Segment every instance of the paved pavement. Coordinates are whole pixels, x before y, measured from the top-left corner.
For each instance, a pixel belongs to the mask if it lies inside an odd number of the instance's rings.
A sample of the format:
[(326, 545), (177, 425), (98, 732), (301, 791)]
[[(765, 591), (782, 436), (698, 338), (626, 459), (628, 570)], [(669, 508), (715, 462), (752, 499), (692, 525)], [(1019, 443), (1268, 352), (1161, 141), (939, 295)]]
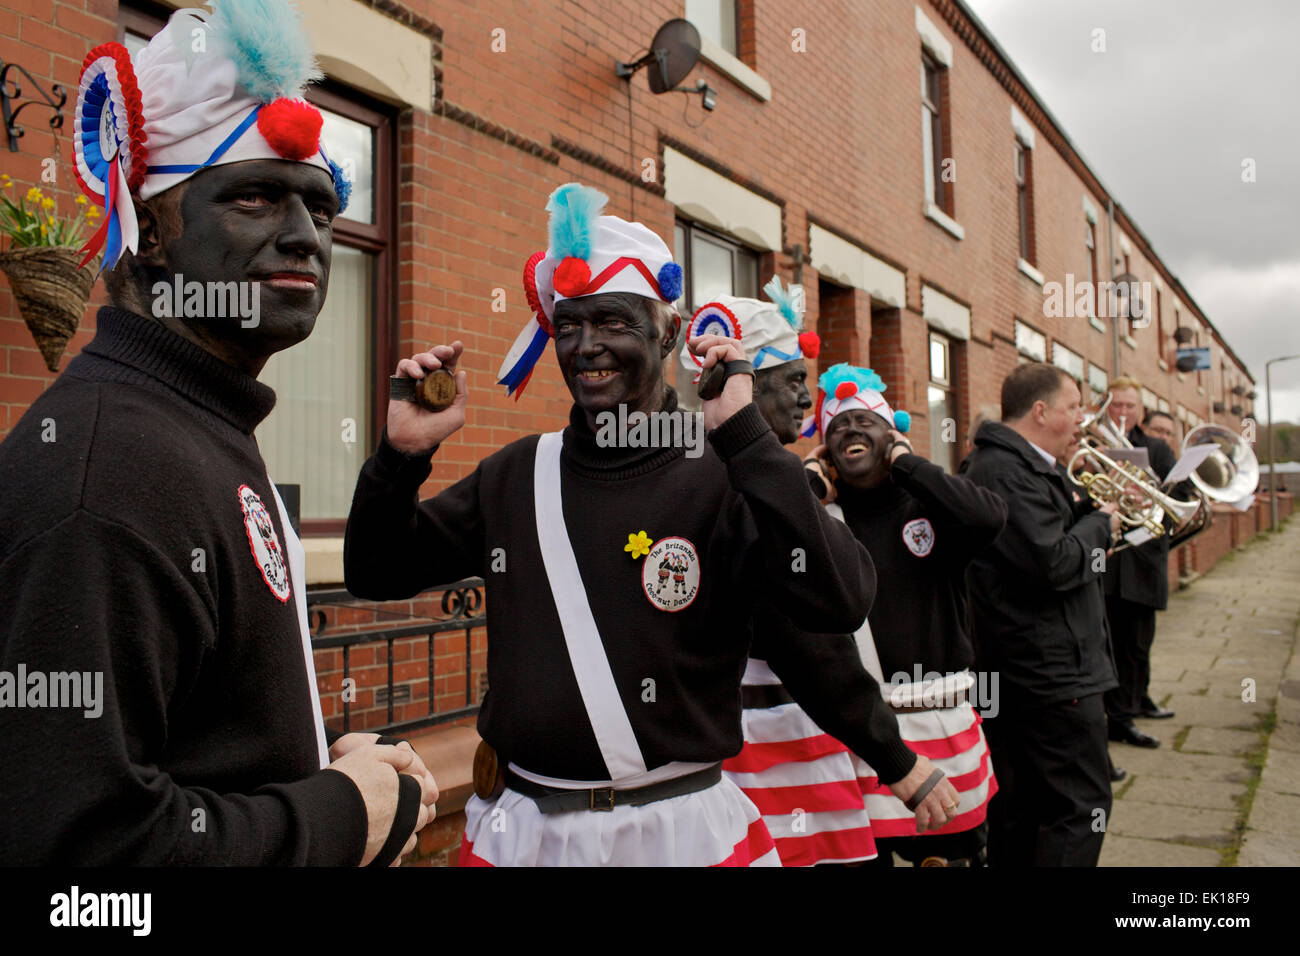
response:
[(1140, 728), (1163, 739), (1160, 749), (1148, 750), (1112, 742), (1111, 757), (1129, 776), (1118, 785), (1101, 858), (1101, 866), (1300, 866), (1300, 655), (1297, 651), (1300, 620), (1300, 520), (1290, 520), (1278, 533), (1259, 536), (1249, 546), (1226, 557), (1209, 573), (1171, 596), (1169, 609), (1159, 614), (1152, 663), (1151, 697), (1177, 714), (1174, 719), (1138, 721)]

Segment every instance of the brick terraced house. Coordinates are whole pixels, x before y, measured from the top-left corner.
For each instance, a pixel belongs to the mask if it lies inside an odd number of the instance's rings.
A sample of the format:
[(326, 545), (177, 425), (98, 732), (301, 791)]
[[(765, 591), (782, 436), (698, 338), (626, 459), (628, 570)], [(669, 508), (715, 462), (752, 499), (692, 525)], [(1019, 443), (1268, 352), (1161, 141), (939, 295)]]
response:
[[(272, 360), (262, 377), (280, 397), (257, 436), (274, 480), (299, 489), (300, 528), (307, 547), (321, 697), (327, 721), (356, 728), (396, 724), (416, 735), (444, 790), (439, 819), (421, 837), (425, 861), (454, 860), (475, 737), (471, 719), (482, 691), (487, 640), (480, 614), (491, 589), (476, 581), (381, 607), (352, 600), (342, 589), (342, 533), (356, 476), (383, 428), (388, 377), (399, 358), (438, 342), (464, 340), (471, 392), (467, 425), (436, 456), (426, 496), (468, 473), (480, 459), (519, 436), (563, 426), (571, 403), (550, 351), (518, 403), (493, 384), (499, 362), (528, 315), (519, 275), (527, 257), (546, 243), (545, 197), (559, 184), (576, 179), (607, 192), (610, 213), (644, 222), (670, 241), (685, 271), (684, 316), (719, 292), (754, 296), (772, 273), (803, 286), (807, 325), (822, 335), (821, 368), (842, 360), (875, 367), (889, 384), (890, 403), (911, 413), (917, 450), (955, 470), (976, 414), (996, 414), (1001, 380), (1018, 362), (1041, 359), (1069, 369), (1095, 401), (1120, 372), (1142, 380), (1144, 405), (1173, 413), (1184, 430), (1206, 420), (1238, 427), (1254, 410), (1252, 375), (979, 20), (960, 0), (838, 0), (828, 3), (725, 0), (298, 0), (326, 79), (310, 96), (326, 115), (326, 136), (354, 173), (353, 203), (336, 225), (330, 295), (310, 340)], [(68, 117), (83, 56), (95, 44), (118, 39), (135, 52), (178, 5), (138, 0), (0, 0), (0, 60), (69, 91)], [(5, 283), (0, 285), (0, 439), (52, 380)], [(2, 164), (18, 189), (36, 183), (68, 204), (75, 193), (67, 135), (52, 136), (40, 107), (20, 117), (26, 133)], [(643, 71), (620, 79), (615, 62), (637, 60), (662, 22), (685, 16), (699, 27), (702, 58), (679, 92), (651, 94)], [(1264, 526), (1266, 506), (1219, 516), (1214, 528), (1171, 558), (1172, 573), (1196, 574)], [(1143, 318), (1115, 316), (1104, 282), (1131, 277), (1143, 291)], [(93, 337), (100, 283), (62, 362)], [(1210, 369), (1181, 372), (1175, 365), (1178, 347), (1208, 348)], [(717, 102), (708, 111), (698, 79)]]

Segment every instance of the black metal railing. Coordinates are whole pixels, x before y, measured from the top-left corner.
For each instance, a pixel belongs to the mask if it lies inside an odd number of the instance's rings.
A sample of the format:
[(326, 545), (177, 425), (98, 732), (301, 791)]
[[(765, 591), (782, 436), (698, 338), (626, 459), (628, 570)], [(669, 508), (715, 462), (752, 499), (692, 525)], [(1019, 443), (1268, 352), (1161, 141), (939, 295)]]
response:
[[(387, 675), (386, 686), (387, 722), (383, 725), (364, 729), (383, 734), (400, 734), (478, 714), (479, 706), (476, 696), (480, 690), (473, 678), (473, 629), (487, 624), (483, 608), (483, 579), (474, 577), (432, 588), (413, 599), (418, 600), (441, 591), (442, 618), (417, 617), (360, 600), (344, 589), (308, 591), (308, 614), (313, 650), (341, 648), (344, 688), (351, 675), (351, 651), (360, 645), (385, 644), (387, 653)], [(427, 637), (427, 661), (428, 715), (401, 721), (394, 721), (394, 641), (421, 636)], [(441, 633), (464, 630), (464, 663), (465, 693), (463, 706), (440, 712), (435, 711), (435, 640)], [(379, 618), (400, 618), (337, 632), (337, 623), (331, 621), (330, 609), (358, 609)], [(344, 734), (352, 730), (352, 701), (346, 694), (342, 697)]]

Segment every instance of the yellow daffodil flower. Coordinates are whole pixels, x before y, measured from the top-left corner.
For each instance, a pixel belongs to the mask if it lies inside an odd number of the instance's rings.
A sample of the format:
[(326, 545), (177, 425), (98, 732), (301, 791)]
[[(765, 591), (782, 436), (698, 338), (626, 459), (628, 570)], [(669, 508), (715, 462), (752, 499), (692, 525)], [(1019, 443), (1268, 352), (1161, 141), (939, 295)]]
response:
[(624, 546), (624, 550), (628, 552), (634, 560), (648, 554), (653, 544), (653, 542), (644, 531), (640, 531), (628, 534), (628, 543)]
[(95, 220), (101, 215), (98, 207), (93, 206), (87, 210), (86, 216), (88, 220)]
[(88, 202), (87, 198), (83, 195), (77, 195), (74, 201), (78, 205), (86, 205)]
[(51, 198), (47, 198), (41, 201), (42, 208), (48, 211), (53, 209), (55, 205), (55, 201)]

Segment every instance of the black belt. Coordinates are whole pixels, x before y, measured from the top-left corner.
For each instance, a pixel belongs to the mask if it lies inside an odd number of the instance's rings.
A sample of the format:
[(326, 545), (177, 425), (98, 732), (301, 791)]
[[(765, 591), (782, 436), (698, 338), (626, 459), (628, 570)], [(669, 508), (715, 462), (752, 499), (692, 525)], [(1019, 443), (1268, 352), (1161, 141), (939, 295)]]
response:
[(638, 806), (707, 789), (721, 780), (722, 767), (720, 763), (707, 768), (662, 782), (631, 789), (616, 789), (608, 787), (588, 789), (572, 789), (548, 787), (526, 779), (507, 768), (504, 774), (506, 786), (513, 790), (534, 800), (540, 812), (545, 814), (585, 810), (592, 811), (612, 811), (615, 806), (626, 805)]
[(764, 709), (771, 708), (795, 702), (793, 698), (782, 684), (761, 684), (759, 685), (742, 685), (741, 689), (742, 699), (742, 708), (747, 709)]

